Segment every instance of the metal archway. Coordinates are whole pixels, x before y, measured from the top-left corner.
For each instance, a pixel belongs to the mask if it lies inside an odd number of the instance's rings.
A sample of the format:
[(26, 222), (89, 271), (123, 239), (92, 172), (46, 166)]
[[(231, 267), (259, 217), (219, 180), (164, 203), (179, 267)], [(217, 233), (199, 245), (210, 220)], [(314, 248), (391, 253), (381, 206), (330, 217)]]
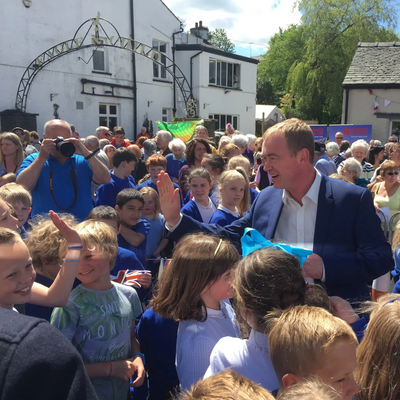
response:
[[(73, 37), (73, 38), (57, 44), (42, 53), (32, 61), (26, 69), (20, 81), (16, 95), (15, 108), (23, 112), (26, 112), (27, 97), (31, 86), (34, 79), (43, 68), (53, 61), (67, 54), (80, 50), (92, 47), (109, 47), (123, 49), (145, 57), (151, 60), (171, 75), (175, 83), (181, 92), (186, 106), (186, 112), (187, 116), (192, 118), (197, 115), (197, 107), (196, 102), (193, 97), (192, 89), (187, 79), (179, 67), (173, 63), (172, 59), (153, 48), (140, 42), (125, 37), (121, 37), (115, 26), (110, 22), (100, 17), (100, 13), (98, 13), (96, 18), (89, 19), (80, 25)], [(111, 27), (112, 35), (105, 29), (107, 24)], [(93, 26), (94, 35), (88, 36)], [(105, 43), (100, 37), (100, 31), (102, 37), (107, 38)], [(161, 62), (162, 56), (166, 59), (165, 64)], [(81, 37), (78, 36), (81, 31), (83, 33)], [(86, 32), (84, 28), (89, 25)]]

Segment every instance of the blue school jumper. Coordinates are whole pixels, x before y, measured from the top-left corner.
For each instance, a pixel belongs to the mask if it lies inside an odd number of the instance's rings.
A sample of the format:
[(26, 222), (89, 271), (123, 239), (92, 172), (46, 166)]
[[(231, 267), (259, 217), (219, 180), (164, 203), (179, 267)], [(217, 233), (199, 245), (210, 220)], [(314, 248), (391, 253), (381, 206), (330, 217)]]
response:
[(258, 191), (252, 188), (250, 188), (250, 204), (252, 205), (259, 193)]
[(115, 207), (117, 194), (124, 189), (129, 188), (136, 188), (135, 182), (133, 177), (131, 175), (127, 178), (123, 179), (116, 176), (112, 173), (110, 173), (111, 179), (109, 183), (100, 185), (98, 189), (97, 197), (96, 202), (96, 207), (101, 205)]
[[(186, 204), (182, 207), (181, 212), (186, 215), (187, 215), (200, 222), (204, 222), (198, 207), (195, 201), (191, 200)], [(210, 201), (216, 206), (212, 199), (210, 197)]]
[(212, 224), (216, 224), (223, 227), (229, 225), (235, 221), (241, 218), (242, 217), (237, 217), (223, 210), (219, 209), (217, 209), (213, 215), (209, 223)]

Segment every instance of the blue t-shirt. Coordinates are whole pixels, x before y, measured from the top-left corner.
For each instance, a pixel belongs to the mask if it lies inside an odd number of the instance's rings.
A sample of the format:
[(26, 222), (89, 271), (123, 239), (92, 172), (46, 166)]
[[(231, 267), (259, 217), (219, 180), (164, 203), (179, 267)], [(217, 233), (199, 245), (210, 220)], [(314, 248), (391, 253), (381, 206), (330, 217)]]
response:
[(110, 273), (111, 276), (117, 276), (119, 271), (124, 270), (143, 270), (144, 268), (133, 251), (125, 249), (126, 248), (119, 247), (116, 261), (114, 266)]
[[(41, 171), (36, 186), (31, 190), (32, 200), (32, 216), (39, 214), (46, 214), (51, 210), (58, 212), (67, 212), (74, 215), (79, 220), (85, 220), (93, 207), (91, 188), (91, 184), (93, 173), (89, 163), (83, 156), (75, 154), (62, 165), (56, 158), (50, 156), (46, 161)], [(35, 153), (26, 157), (17, 173), (17, 176), (34, 162), (40, 153)], [(76, 170), (77, 192), (77, 199), (73, 207), (69, 208), (73, 203), (75, 197), (71, 175), (72, 170)], [(55, 204), (50, 191), (50, 168), (53, 172), (53, 189), (54, 197), (59, 207)]]
[(235, 216), (220, 209), (217, 209), (213, 215), (209, 223), (212, 224), (218, 224), (218, 225), (223, 227), (228, 225), (241, 218)]
[(127, 178), (123, 179), (116, 176), (112, 173), (110, 173), (111, 179), (109, 183), (105, 184), (99, 186), (97, 196), (96, 203), (96, 207), (101, 205), (115, 207), (117, 194), (124, 189), (131, 188), (136, 188), (135, 182), (133, 177), (131, 175)]
[(150, 227), (147, 239), (146, 252), (146, 258), (150, 259), (154, 258), (153, 254), (159, 245), (161, 240), (164, 236), (165, 228), (165, 219), (162, 214), (158, 214), (156, 217), (149, 221), (145, 216), (144, 218), (150, 223)]
[(150, 225), (148, 221), (144, 218), (141, 218), (136, 225), (131, 228), (134, 232), (143, 234), (145, 237), (144, 241), (138, 246), (134, 246), (129, 243), (120, 233), (118, 236), (118, 245), (123, 248), (134, 252), (143, 267), (145, 264), (146, 252), (147, 238), (149, 233)]
[[(158, 193), (157, 185), (152, 182), (151, 179), (147, 181), (146, 181), (141, 184), (137, 186), (137, 190), (139, 190), (142, 188), (146, 187), (150, 187), (152, 188)], [(176, 183), (172, 183), (175, 190), (177, 188), (179, 189), (181, 206), (182, 206), (183, 199), (182, 201), (182, 195), (181, 191), (179, 187)]]

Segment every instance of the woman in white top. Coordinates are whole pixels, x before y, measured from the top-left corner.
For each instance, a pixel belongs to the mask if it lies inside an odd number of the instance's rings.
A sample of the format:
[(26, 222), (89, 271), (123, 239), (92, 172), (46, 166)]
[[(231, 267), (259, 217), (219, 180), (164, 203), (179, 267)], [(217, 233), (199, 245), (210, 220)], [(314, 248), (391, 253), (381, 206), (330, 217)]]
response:
[(180, 322), (177, 335), (176, 358), (177, 371), (182, 389), (187, 389), (203, 377), (209, 364), (210, 354), (216, 343), (225, 336), (240, 337), (240, 333), (232, 307), (227, 299), (233, 296), (231, 284), (236, 263), (239, 259), (239, 254), (231, 243), (218, 238), (204, 235), (197, 234), (184, 237), (175, 248), (171, 262), (163, 273), (159, 281), (159, 290), (157, 295), (152, 301), (153, 311), (157, 313), (164, 318), (171, 318)]
[(293, 256), (280, 250), (272, 249), (262, 249), (254, 252), (240, 261), (235, 272), (234, 289), (235, 289), (241, 316), (251, 328), (249, 339), (242, 340), (238, 338), (228, 337), (222, 338), (215, 346), (210, 357), (210, 364), (204, 377), (214, 375), (226, 368), (230, 368), (240, 374), (252, 380), (272, 392), (280, 387), (270, 358), (268, 346), (268, 314), (272, 311), (278, 309), (285, 309), (291, 306), (304, 304), (306, 290), (306, 286), (298, 260)]

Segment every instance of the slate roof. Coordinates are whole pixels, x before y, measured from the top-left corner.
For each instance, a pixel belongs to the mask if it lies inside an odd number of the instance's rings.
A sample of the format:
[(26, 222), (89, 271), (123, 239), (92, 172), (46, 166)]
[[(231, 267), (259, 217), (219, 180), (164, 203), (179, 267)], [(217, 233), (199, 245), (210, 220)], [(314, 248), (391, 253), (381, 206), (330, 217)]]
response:
[(379, 87), (400, 87), (400, 42), (381, 42), (379, 43), (359, 43), (358, 47), (349, 69), (343, 83), (344, 87), (364, 86)]

